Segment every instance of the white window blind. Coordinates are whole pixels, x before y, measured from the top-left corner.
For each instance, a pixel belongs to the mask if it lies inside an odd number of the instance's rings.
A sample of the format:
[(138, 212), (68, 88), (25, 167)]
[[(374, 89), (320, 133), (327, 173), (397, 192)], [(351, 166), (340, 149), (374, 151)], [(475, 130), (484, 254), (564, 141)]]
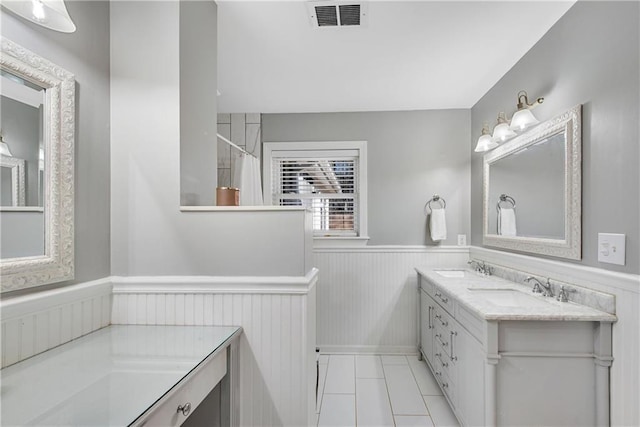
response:
[(319, 236), (358, 236), (359, 228), (358, 155), (351, 155), (329, 156), (320, 152), (306, 153), (306, 156), (292, 157), (292, 153), (285, 157), (272, 157), (272, 204), (286, 206), (303, 206), (312, 212), (314, 235)]

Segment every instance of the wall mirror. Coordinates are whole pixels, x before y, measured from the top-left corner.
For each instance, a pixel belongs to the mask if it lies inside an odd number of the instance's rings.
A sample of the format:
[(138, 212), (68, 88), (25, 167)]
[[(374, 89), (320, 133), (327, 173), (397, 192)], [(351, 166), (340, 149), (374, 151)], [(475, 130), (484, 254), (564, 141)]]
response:
[(579, 105), (529, 130), (485, 155), (483, 166), (483, 199), (484, 225), (483, 244), (489, 246), (572, 259), (581, 259), (581, 106)]
[(0, 279), (2, 292), (10, 291), (72, 279), (74, 275), (74, 181), (75, 79), (71, 73), (30, 51), (3, 37), (1, 42), (0, 69), (0, 90), (2, 133), (2, 153), (0, 157), (0, 225), (1, 229), (0, 256)]

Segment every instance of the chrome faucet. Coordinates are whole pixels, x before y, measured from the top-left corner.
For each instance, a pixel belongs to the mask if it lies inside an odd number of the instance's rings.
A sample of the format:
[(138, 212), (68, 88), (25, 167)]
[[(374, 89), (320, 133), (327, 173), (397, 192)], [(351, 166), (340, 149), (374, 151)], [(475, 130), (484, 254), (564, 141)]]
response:
[(563, 285), (562, 285), (559, 293), (557, 297), (557, 300), (561, 302), (569, 302), (568, 294), (577, 292), (575, 289), (567, 288)]
[(467, 263), (472, 266), (476, 272), (481, 273), (479, 274), (490, 276), (493, 272), (493, 268), (485, 263), (484, 261), (479, 262), (474, 260), (471, 260)]
[(532, 291), (534, 293), (542, 293), (546, 297), (552, 297), (554, 296), (551, 284), (549, 279), (546, 280), (546, 284), (544, 284), (536, 278), (532, 276), (530, 276), (525, 279), (525, 282), (530, 283), (528, 282), (534, 281), (534, 285)]

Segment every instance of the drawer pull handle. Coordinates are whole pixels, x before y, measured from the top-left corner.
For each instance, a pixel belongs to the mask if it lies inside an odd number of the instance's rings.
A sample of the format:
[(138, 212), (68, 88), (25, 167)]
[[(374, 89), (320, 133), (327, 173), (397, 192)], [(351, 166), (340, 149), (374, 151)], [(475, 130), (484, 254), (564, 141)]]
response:
[(448, 298), (445, 298), (440, 296), (439, 299), (440, 297), (440, 299), (443, 303), (447, 303), (448, 302)]
[(187, 402), (186, 404), (178, 406), (177, 411), (179, 413), (181, 412), (184, 416), (188, 416), (191, 410), (191, 403)]
[(449, 387), (448, 383), (444, 383), (442, 384), (443, 388), (448, 388)]
[(451, 355), (450, 357), (451, 361), (455, 361), (459, 358), (458, 357), (454, 355), (454, 337), (457, 336), (457, 332), (456, 331), (452, 331), (450, 332), (451, 348)]
[(435, 296), (437, 297), (441, 297), (442, 294), (439, 292), (435, 292)]

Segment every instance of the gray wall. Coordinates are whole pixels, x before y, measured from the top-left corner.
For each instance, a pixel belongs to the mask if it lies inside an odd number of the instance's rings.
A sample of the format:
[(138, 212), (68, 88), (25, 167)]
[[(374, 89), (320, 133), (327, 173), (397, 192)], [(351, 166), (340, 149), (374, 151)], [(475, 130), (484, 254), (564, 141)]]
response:
[[(577, 104), (583, 104), (583, 183), (582, 200), (583, 258), (580, 264), (634, 274), (640, 273), (640, 247), (639, 200), (640, 194), (638, 117), (639, 113), (639, 25), (640, 5), (636, 2), (601, 2), (579, 1), (559, 21), (472, 109), (472, 150), (479, 135), (483, 122), (493, 123), (498, 112), (507, 110), (510, 115), (515, 109), (516, 93), (524, 88), (534, 97), (545, 96), (545, 103), (535, 110), (536, 116), (544, 121)], [(482, 246), (482, 156), (473, 153), (471, 173), (471, 212), (472, 244)], [(626, 266), (598, 263), (597, 258), (597, 232), (626, 233)]]
[(180, 141), (181, 205), (199, 205), (210, 206), (215, 204), (215, 193), (217, 178), (216, 164), (217, 148), (216, 128), (217, 106), (216, 92), (217, 86), (217, 25), (217, 5), (212, 1), (181, 1), (179, 7), (179, 24), (180, 100)]
[(110, 139), (109, 22), (109, 1), (67, 1), (66, 6), (77, 27), (77, 32), (70, 34), (55, 32), (30, 23), (3, 11), (0, 24), (2, 35), (74, 73), (76, 78), (76, 130), (75, 153), (75, 280), (54, 285), (58, 286), (110, 276), (110, 177), (109, 143)]
[[(179, 4), (175, 1), (148, 1), (144, 2), (111, 2), (111, 81), (112, 229), (112, 274), (121, 276), (160, 275), (233, 275), (297, 276), (305, 274), (310, 265), (311, 242), (304, 211), (290, 211), (250, 212), (246, 211), (180, 212), (180, 81)], [(210, 161), (211, 172), (216, 172), (215, 158)], [(215, 126), (216, 119), (214, 115), (211, 120)], [(208, 96), (215, 97), (215, 91)]]
[(447, 216), (448, 239), (440, 244), (447, 245), (457, 245), (457, 234), (469, 234), (469, 153), (466, 142), (470, 139), (469, 129), (470, 117), (469, 110), (433, 110), (425, 111), (342, 113), (277, 114), (263, 114), (263, 142), (368, 140), (368, 217), (370, 245), (435, 245), (428, 235), (427, 220), (423, 212), (424, 204), (436, 193), (442, 196), (447, 202)]

